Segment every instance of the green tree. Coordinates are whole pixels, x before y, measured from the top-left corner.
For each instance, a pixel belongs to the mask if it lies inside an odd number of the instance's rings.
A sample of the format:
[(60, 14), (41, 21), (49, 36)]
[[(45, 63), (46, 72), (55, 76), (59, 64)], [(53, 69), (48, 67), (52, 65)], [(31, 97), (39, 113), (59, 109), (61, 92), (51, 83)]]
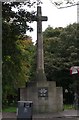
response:
[[(24, 36), (23, 39), (21, 39), (17, 40), (16, 45), (17, 45), (17, 49), (18, 49), (20, 53), (19, 56), (20, 60), (21, 70), (23, 72), (20, 72), (20, 76), (18, 77), (20, 77), (18, 81), (17, 82), (17, 86), (19, 87), (23, 87), (24, 86), (25, 88), (25, 84), (31, 80), (32, 78), (33, 80), (34, 74), (35, 70), (34, 72), (35, 66), (34, 68), (35, 64), (34, 60), (35, 56), (35, 46), (34, 46), (31, 38), (27, 36)], [(23, 82), (24, 80), (24, 84)]]
[[(27, 76), (30, 77), (30, 75), (27, 69), (26, 69), (27, 67), (24, 68), (25, 63), (25, 55), (29, 57), (29, 58), (26, 59), (27, 62), (28, 60), (28, 66), (30, 66), (31, 62), (29, 62), (31, 58), (29, 56), (33, 55), (32, 54), (30, 51), (30, 46), (33, 47), (33, 44), (31, 40), (30, 41), (29, 39), (30, 43), (25, 45), (28, 45), (28, 49), (23, 53), (21, 52), (26, 48), (22, 48), (21, 50), (22, 45), (20, 44), (21, 38), (23, 38), (24, 34), (26, 34), (27, 29), (28, 30), (32, 31), (33, 29), (26, 23), (31, 22), (31, 18), (34, 16), (35, 12), (30, 12), (22, 8), (23, 5), (27, 5), (27, 6), (31, 7), (33, 4), (28, 1), (26, 3), (12, 2), (11, 3), (7, 2), (2, 2), (2, 61), (3, 63), (2, 68), (3, 76), (2, 80), (3, 88), (3, 100), (4, 104), (6, 100), (7, 103), (7, 95), (8, 97), (12, 96), (16, 96), (17, 94), (17, 87), (20, 85), (24, 86), (24, 80), (26, 83), (27, 79), (28, 81)], [(12, 10), (13, 6), (15, 9), (16, 7), (18, 11), (17, 12)], [(25, 74), (25, 72), (24, 69), (27, 70)], [(19, 38), (20, 35), (20, 40), (18, 40)], [(19, 84), (18, 86), (18, 82), (19, 80)], [(23, 43), (24, 39), (23, 41), (21, 43)], [(22, 63), (23, 61), (24, 63), (24, 64)], [(19, 46), (18, 45), (19, 42)], [(20, 48), (18, 47), (20, 46)], [(22, 55), (24, 54), (24, 56)], [(23, 56), (23, 59), (22, 57)], [(28, 75), (25, 75), (26, 74)]]
[[(78, 84), (79, 78), (78, 74), (71, 76), (70, 73), (70, 68), (73, 66), (79, 66), (79, 54), (78, 56), (79, 52), (79, 24), (73, 23), (75, 24), (70, 25), (64, 28), (61, 28), (61, 27), (53, 29), (53, 28), (49, 26), (43, 33), (44, 41), (44, 50), (45, 54), (44, 52), (45, 58), (44, 56), (45, 60), (45, 70), (47, 78), (47, 79), (52, 81), (52, 80), (56, 81), (57, 86), (62, 86), (63, 88), (64, 98), (66, 99), (65, 103), (69, 103), (73, 102), (73, 91), (74, 93), (76, 89), (79, 88), (79, 82)], [(65, 90), (67, 89), (68, 91), (68, 95), (66, 96)], [(70, 100), (69, 98), (70, 96)], [(72, 100), (71, 98), (72, 96)]]
[(79, 53), (79, 47), (78, 43), (79, 39), (78, 36), (79, 32), (78, 28), (79, 24), (74, 23), (74, 24), (68, 26), (64, 28), (57, 28), (53, 29), (53, 28), (49, 26), (44, 32), (43, 34), (44, 36), (44, 43), (45, 59), (45, 69), (48, 80), (53, 80), (57, 81), (57, 84), (63, 86), (64, 90), (66, 88), (70, 88), (70, 87), (73, 82), (73, 80), (71, 76), (70, 75), (70, 67), (73, 66), (79, 66), (79, 59), (78, 61), (79, 57), (78, 55)]

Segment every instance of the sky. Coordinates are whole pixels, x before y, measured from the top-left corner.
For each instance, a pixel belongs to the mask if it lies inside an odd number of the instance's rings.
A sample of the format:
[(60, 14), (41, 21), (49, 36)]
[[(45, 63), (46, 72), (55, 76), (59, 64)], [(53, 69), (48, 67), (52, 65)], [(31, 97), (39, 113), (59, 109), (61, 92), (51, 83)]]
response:
[[(74, 6), (66, 8), (61, 9), (57, 9), (56, 6), (53, 5), (50, 1), (51, 0), (43, 0), (43, 4), (41, 5), (42, 9), (42, 14), (43, 16), (47, 16), (48, 17), (48, 21), (43, 21), (42, 24), (42, 31), (44, 31), (49, 25), (54, 28), (59, 27), (65, 27), (70, 24), (74, 24), (72, 23), (77, 22), (77, 6)], [(35, 42), (37, 39), (37, 23), (35, 22), (31, 23), (33, 24), (29, 24), (32, 26), (34, 30), (33, 32), (28, 32), (26, 33), (32, 37), (32, 41)]]

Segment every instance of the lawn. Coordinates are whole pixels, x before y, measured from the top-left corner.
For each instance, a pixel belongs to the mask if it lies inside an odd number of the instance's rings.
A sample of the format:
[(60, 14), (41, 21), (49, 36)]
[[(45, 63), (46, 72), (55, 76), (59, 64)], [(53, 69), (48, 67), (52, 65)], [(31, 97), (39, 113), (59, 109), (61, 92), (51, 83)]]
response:
[[(16, 109), (18, 108), (14, 107), (10, 106), (12, 107), (7, 107), (2, 110), (4, 112), (16, 112)], [(69, 110), (74, 109), (73, 105), (64, 105), (64, 110)]]
[(2, 111), (5, 112), (16, 112), (16, 109), (18, 108), (14, 107), (6, 107), (5, 109), (4, 107)]
[(70, 104), (66, 105), (65, 103), (64, 108), (64, 110), (69, 110), (74, 109), (74, 106), (72, 105), (68, 105)]

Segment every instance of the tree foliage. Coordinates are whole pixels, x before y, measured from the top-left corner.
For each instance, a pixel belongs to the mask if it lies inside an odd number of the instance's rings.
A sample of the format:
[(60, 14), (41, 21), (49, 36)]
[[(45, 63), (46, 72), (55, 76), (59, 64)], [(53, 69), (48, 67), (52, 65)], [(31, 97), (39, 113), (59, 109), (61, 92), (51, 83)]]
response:
[(78, 38), (79, 33), (77, 32), (79, 32), (78, 28), (79, 24), (74, 23), (74, 24), (68, 26), (64, 28), (61, 28), (61, 27), (53, 29), (53, 28), (49, 26), (44, 32), (43, 34), (44, 38), (44, 43), (45, 59), (45, 69), (48, 80), (53, 80), (57, 81), (57, 84), (62, 86), (65, 88), (63, 89), (68, 88), (69, 88), (73, 82), (73, 80), (71, 76), (70, 75), (70, 67), (73, 66), (79, 66), (79, 44), (78, 46), (79, 42), (78, 43), (79, 39), (79, 36)]
[(59, 9), (71, 7), (77, 5), (78, 3), (77, 2), (79, 1), (73, 0), (62, 0), (54, 1), (56, 0), (52, 1), (54, 0), (50, 0), (52, 4), (53, 4)]
[[(65, 101), (63, 102), (67, 104), (72, 103), (73, 103), (73, 95), (75, 91), (79, 92), (79, 78), (78, 74), (70, 75), (70, 68), (73, 66), (79, 66), (79, 24), (74, 23), (74, 24), (71, 25), (71, 24), (64, 28), (61, 27), (53, 29), (53, 28), (49, 26), (43, 33), (44, 43), (44, 47), (45, 69), (46, 74), (47, 78), (47, 80), (56, 81), (57, 86), (61, 86), (63, 87), (64, 99)], [(65, 93), (65, 90), (69, 91), (67, 92), (69, 93)]]
[[(8, 3), (10, 2), (2, 2), (2, 61), (3, 63), (2, 68), (3, 76), (2, 80), (3, 82), (3, 100), (4, 104), (6, 100), (7, 103), (7, 99), (8, 95), (9, 97), (13, 96), (12, 97), (17, 95), (17, 88), (25, 86), (26, 81), (28, 81), (28, 79), (31, 79), (32, 71), (30, 74), (31, 69), (31, 65), (33, 61), (31, 60), (33, 55), (32, 54), (34, 50), (34, 47), (31, 38), (25, 35), (27, 30), (28, 30), (32, 31), (33, 29), (28, 24), (28, 22), (31, 22), (31, 19), (35, 12), (30, 12), (22, 8), (23, 5), (25, 4), (30, 7), (32, 6), (32, 4), (28, 2), (24, 3), (14, 2)], [(13, 11), (13, 8), (17, 8), (18, 11)]]

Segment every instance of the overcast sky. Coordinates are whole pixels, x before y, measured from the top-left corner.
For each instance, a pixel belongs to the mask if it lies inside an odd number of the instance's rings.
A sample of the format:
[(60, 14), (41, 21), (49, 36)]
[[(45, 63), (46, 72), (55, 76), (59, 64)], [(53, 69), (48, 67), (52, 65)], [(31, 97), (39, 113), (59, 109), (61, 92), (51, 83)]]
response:
[[(47, 16), (48, 17), (48, 21), (42, 22), (42, 31), (44, 31), (48, 26), (49, 25), (54, 28), (57, 27), (66, 27), (66, 26), (75, 22), (77, 22), (77, 6), (74, 6), (62, 9), (58, 9), (49, 1), (51, 0), (43, 0), (43, 4), (41, 5), (42, 9), (42, 14), (43, 16)], [(36, 22), (32, 23), (31, 25), (34, 29), (34, 31), (30, 33), (28, 31), (27, 34), (31, 36), (33, 40), (33, 42), (35, 42), (37, 38), (37, 33), (36, 24), (37, 26)]]

